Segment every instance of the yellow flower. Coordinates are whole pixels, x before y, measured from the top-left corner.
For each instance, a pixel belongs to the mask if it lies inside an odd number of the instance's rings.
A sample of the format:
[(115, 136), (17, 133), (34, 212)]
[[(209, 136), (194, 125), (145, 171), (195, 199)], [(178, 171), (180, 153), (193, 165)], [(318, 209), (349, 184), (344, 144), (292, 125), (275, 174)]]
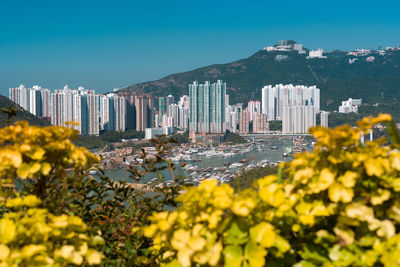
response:
[(306, 183), (314, 174), (314, 170), (311, 168), (305, 168), (296, 172), (294, 176), (294, 180), (296, 181), (300, 181), (302, 183)]
[(354, 193), (353, 189), (344, 187), (338, 183), (334, 183), (329, 189), (328, 192), (330, 200), (334, 202), (338, 202), (340, 201), (344, 203), (347, 203), (352, 201), (354, 194)]
[(259, 192), (259, 194), (262, 200), (263, 200), (267, 203), (275, 207), (277, 207), (282, 204), (285, 199), (285, 194), (282, 189), (282, 185), (279, 185), (274, 183), (267, 186), (262, 187)]
[(10, 249), (5, 245), (4, 244), (0, 244), (0, 260), (5, 261), (8, 257), (10, 253)]
[(348, 188), (354, 187), (354, 186), (359, 175), (355, 172), (351, 171), (346, 171), (344, 175), (339, 177), (339, 180), (343, 185), (344, 186)]
[(380, 160), (381, 159), (375, 158), (376, 159), (370, 158), (364, 162), (364, 165), (366, 169), (366, 171), (369, 176), (373, 176), (374, 175), (378, 177), (382, 175), (384, 171), (383, 167)]
[(251, 240), (257, 243), (258, 243), (265, 248), (271, 247), (274, 243), (276, 234), (275, 236), (274, 228), (271, 224), (264, 222), (261, 223), (255, 226), (250, 229), (250, 236)]
[(178, 229), (180, 230), (175, 231), (173, 235), (171, 242), (172, 247), (178, 250), (186, 246), (186, 245), (189, 241), (190, 237), (190, 233), (187, 231), (182, 229)]
[(390, 191), (379, 188), (376, 193), (373, 193), (371, 197), (371, 204), (375, 205), (379, 205), (383, 203), (385, 201), (389, 199), (391, 195)]
[(255, 204), (254, 200), (249, 197), (237, 197), (234, 201), (231, 208), (233, 213), (239, 216), (246, 216), (252, 211), (256, 204)]
[(23, 204), (26, 206), (31, 207), (39, 206), (37, 205), (41, 204), (41, 200), (36, 197), (37, 196), (31, 195), (27, 195), (29, 196), (25, 196), (23, 200)]
[(2, 218), (4, 219), (0, 219), (0, 243), (6, 244), (14, 240), (14, 239), (16, 235), (16, 226), (13, 221), (6, 218)]
[(91, 249), (91, 250), (88, 251), (85, 257), (89, 265), (96, 265), (100, 264), (103, 257), (103, 256), (100, 252)]

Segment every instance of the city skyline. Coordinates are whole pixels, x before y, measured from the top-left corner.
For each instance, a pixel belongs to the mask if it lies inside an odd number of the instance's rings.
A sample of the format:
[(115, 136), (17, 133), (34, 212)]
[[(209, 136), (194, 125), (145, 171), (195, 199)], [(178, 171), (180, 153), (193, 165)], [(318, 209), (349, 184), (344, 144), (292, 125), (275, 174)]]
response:
[[(324, 5), (317, 1), (303, 3), (292, 1), (284, 5), (277, 3), (258, 1), (243, 3), (236, 1), (201, 2), (173, 1), (164, 2), (158, 1), (149, 3), (133, 1), (120, 1), (119, 5), (110, 6), (106, 1), (60, 1), (56, 3), (49, 1), (34, 2), (28, 1), (5, 1), (1, 3), (0, 22), (3, 26), (0, 30), (0, 94), (7, 95), (7, 88), (20, 84), (46, 84), (53, 88), (60, 88), (67, 82), (73, 87), (81, 85), (104, 93), (116, 88), (161, 78), (169, 74), (187, 71), (215, 63), (225, 63), (245, 57), (277, 41), (290, 39), (303, 43), (305, 47), (312, 49), (322, 48), (326, 51), (337, 49), (350, 51), (359, 48), (376, 48), (379, 43), (385, 46), (397, 46), (400, 42), (400, 23), (397, 12), (400, 3), (396, 2), (375, 6), (366, 5), (359, 1), (340, 1), (334, 6)], [(201, 36), (220, 39), (225, 41), (207, 44), (199, 41)], [(206, 18), (199, 20), (190, 15), (195, 11), (203, 14)], [(208, 12), (211, 7), (222, 12)], [(286, 14), (284, 20), (280, 14)]]
[[(134, 129), (138, 131), (146, 131), (146, 136), (151, 136), (155, 133), (163, 132), (172, 133), (176, 129), (197, 133), (215, 133), (220, 134), (227, 131), (245, 134), (249, 133), (252, 127), (251, 133), (267, 133), (269, 129), (269, 121), (282, 120), (282, 133), (307, 133), (309, 128), (316, 125), (316, 114), (321, 112), (320, 107), (320, 89), (315, 86), (310, 86), (287, 84), (265, 85), (261, 91), (261, 100), (251, 100), (247, 103), (247, 107), (243, 110), (243, 103), (229, 103), (229, 96), (226, 92), (226, 83), (218, 79), (216, 83), (194, 81), (188, 85), (188, 95), (181, 95), (177, 104), (173, 95), (163, 96), (140, 95), (125, 92), (102, 94), (96, 94), (95, 90), (91, 90), (80, 87), (76, 90), (70, 88), (66, 85), (63, 89), (50, 90), (37, 85), (27, 89), (24, 85), (9, 89), (9, 98), (26, 110), (33, 114), (48, 120), (54, 125), (67, 126), (69, 122), (78, 122), (71, 126), (83, 135), (97, 135), (102, 131), (124, 131), (128, 129)], [(344, 106), (361, 105), (363, 100), (351, 98), (347, 101), (343, 101), (338, 111), (344, 113), (358, 111), (354, 110), (340, 111)], [(327, 125), (329, 112), (322, 112), (320, 124)]]

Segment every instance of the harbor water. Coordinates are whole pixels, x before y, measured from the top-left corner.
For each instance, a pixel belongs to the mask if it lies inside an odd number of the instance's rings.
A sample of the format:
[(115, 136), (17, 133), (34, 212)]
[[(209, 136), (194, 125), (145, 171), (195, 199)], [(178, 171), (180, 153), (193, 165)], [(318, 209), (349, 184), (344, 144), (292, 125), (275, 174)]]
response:
[[(268, 141), (268, 145), (263, 144), (256, 147), (258, 148), (248, 152), (238, 151), (229, 157), (215, 156), (208, 157), (202, 156), (197, 156), (199, 161), (186, 162), (197, 169), (224, 168), (222, 167), (229, 168), (230, 164), (242, 162), (242, 171), (248, 166), (254, 166), (261, 161), (268, 161), (268, 163), (276, 163), (283, 161), (291, 160), (293, 156), (284, 157), (285, 147), (290, 146), (292, 142), (287, 139), (280, 139), (276, 138)], [(132, 179), (129, 178), (130, 174), (126, 169), (106, 169), (104, 174), (118, 181), (125, 181), (132, 182)], [(184, 169), (180, 167), (180, 163), (176, 162), (177, 174), (189, 177), (189, 173)], [(157, 176), (154, 174), (149, 174), (144, 179), (145, 182), (151, 181)], [(171, 175), (168, 171), (162, 171), (163, 175), (168, 179), (170, 179)]]

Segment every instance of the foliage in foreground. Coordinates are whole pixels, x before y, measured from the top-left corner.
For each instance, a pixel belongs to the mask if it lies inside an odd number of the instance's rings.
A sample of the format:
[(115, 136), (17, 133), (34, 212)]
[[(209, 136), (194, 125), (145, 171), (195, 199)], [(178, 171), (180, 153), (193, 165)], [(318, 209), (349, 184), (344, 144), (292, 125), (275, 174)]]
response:
[[(167, 170), (174, 172), (175, 168), (171, 161), (166, 160), (165, 155), (169, 154), (169, 141), (164, 136), (152, 141), (158, 152), (153, 157), (143, 151), (141, 168), (134, 167), (130, 168), (132, 185), (124, 181), (116, 182), (103, 174), (100, 168), (96, 177), (89, 174), (89, 170), (95, 168), (99, 158), (80, 147), (75, 146), (71, 139), (77, 139), (77, 132), (69, 128), (52, 126), (40, 128), (21, 121), (0, 130), (0, 260), (9, 265), (16, 264), (21, 266), (42, 265), (63, 266), (69, 264), (96, 264), (100, 262), (107, 266), (129, 266), (149, 264), (154, 260), (147, 252), (150, 242), (142, 233), (134, 230), (149, 223), (148, 214), (163, 210), (167, 204), (170, 208), (176, 206), (175, 198), (182, 189), (183, 180), (176, 176), (173, 185), (169, 187), (156, 185), (164, 179), (162, 171)], [(149, 194), (134, 187), (133, 183), (138, 182), (142, 183), (145, 175), (154, 173), (159, 179), (146, 187), (154, 193)]]
[[(359, 122), (356, 129), (344, 126), (332, 130), (318, 127), (312, 131), (318, 142), (314, 151), (301, 153), (292, 162), (283, 164), (284, 174), (268, 176), (257, 181), (252, 188), (237, 193), (228, 185), (218, 186), (215, 181), (206, 181), (198, 187), (189, 188), (182, 194), (176, 197), (182, 189), (182, 179), (174, 174), (174, 165), (164, 157), (169, 153), (166, 137), (153, 141), (157, 151), (157, 155), (149, 155), (143, 150), (143, 166), (131, 169), (132, 181), (139, 181), (153, 172), (159, 179), (148, 187), (155, 194), (149, 194), (133, 189), (122, 182), (117, 184), (101, 173), (96, 179), (87, 173), (99, 160), (83, 148), (77, 147), (69, 140), (77, 135), (75, 131), (62, 127), (36, 127), (20, 122), (0, 130), (0, 175), (1, 179), (0, 204), (0, 260), (3, 264), (24, 266), (43, 265), (98, 264), (102, 259), (102, 264), (112, 266), (124, 266), (161, 264), (184, 265), (201, 264), (239, 266), (243, 265), (260, 266), (265, 264), (279, 266), (291, 265), (304, 266), (347, 266), (398, 265), (400, 216), (400, 166), (399, 137), (391, 120), (386, 114), (377, 118), (367, 118)], [(391, 146), (384, 140), (363, 144), (358, 141), (362, 130), (365, 134), (373, 123), (387, 122)], [(172, 173), (174, 185), (170, 187), (162, 185), (164, 169)]]
[[(156, 213), (151, 216), (152, 225), (143, 228), (144, 235), (153, 238), (152, 252), (157, 256), (157, 262), (171, 266), (188, 266), (198, 264), (237, 266), (325, 266), (400, 266), (399, 254), (400, 250), (400, 166), (399, 137), (390, 115), (381, 115), (376, 118), (369, 117), (359, 121), (357, 129), (346, 125), (332, 129), (317, 127), (310, 131), (317, 140), (315, 151), (297, 154), (293, 161), (282, 165), (286, 179), (282, 179), (282, 172), (258, 180), (255, 184), (256, 189), (248, 189), (237, 193), (228, 185), (218, 186), (216, 182), (211, 180), (203, 182), (200, 186), (189, 188), (176, 199), (183, 205), (173, 211)], [(379, 140), (363, 145), (360, 141), (361, 132), (367, 133), (373, 124), (386, 122), (392, 144), (386, 146), (386, 140)]]
[(29, 195), (22, 198), (18, 197), (9, 199), (2, 203), (2, 208), (7, 209), (0, 221), (0, 264), (7, 266), (65, 266), (69, 264), (81, 265), (85, 263), (91, 265), (100, 264), (103, 254), (95, 249), (101, 249), (104, 242), (100, 235), (92, 236), (87, 234), (87, 226), (80, 217), (64, 215), (56, 216), (50, 213), (45, 209), (36, 207), (42, 202), (35, 196)]
[[(0, 129), (0, 237), (0, 262), (8, 266), (30, 266), (34, 265), (51, 266), (65, 266), (69, 264), (75, 264), (80, 265), (84, 263), (91, 265), (100, 263), (103, 256), (97, 249), (102, 250), (104, 242), (97, 232), (90, 228), (77, 216), (66, 215), (68, 205), (60, 205), (65, 198), (65, 186), (70, 176), (65, 170), (70, 169), (73, 176), (82, 173), (99, 159), (83, 148), (75, 147), (68, 138), (75, 132), (71, 129), (60, 127), (45, 127), (29, 126), (27, 122), (21, 121), (13, 125)], [(69, 199), (68, 204), (75, 199)]]

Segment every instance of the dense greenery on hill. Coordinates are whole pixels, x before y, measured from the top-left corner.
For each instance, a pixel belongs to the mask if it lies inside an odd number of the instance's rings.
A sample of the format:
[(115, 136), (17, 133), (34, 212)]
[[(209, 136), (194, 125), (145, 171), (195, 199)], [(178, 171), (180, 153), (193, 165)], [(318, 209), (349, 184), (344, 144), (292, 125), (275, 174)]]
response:
[(187, 132), (189, 131), (185, 132), (181, 134), (175, 134), (170, 138), (179, 144), (188, 143), (190, 142), (189, 137), (189, 132)]
[(282, 121), (270, 121), (269, 124), (269, 130), (272, 131), (282, 131)]
[[(350, 97), (355, 98), (363, 98), (363, 103), (387, 103), (382, 106), (383, 111), (389, 112), (393, 101), (397, 101), (400, 94), (400, 51), (391, 51), (383, 56), (374, 53), (375, 62), (366, 62), (366, 56), (360, 57), (353, 64), (349, 64), (349, 59), (354, 57), (348, 56), (346, 52), (340, 51), (325, 53), (327, 59), (307, 59), (305, 54), (299, 54), (295, 52), (268, 52), (262, 50), (247, 58), (225, 64), (217, 64), (182, 73), (169, 75), (159, 80), (137, 84), (121, 89), (125, 91), (134, 91), (140, 93), (150, 93), (156, 96), (163, 96), (171, 93), (176, 97), (188, 93), (188, 85), (195, 80), (202, 82), (206, 80), (215, 81), (220, 78), (227, 83), (227, 92), (230, 96), (230, 103), (241, 102), (245, 103), (251, 99), (261, 99), (261, 90), (263, 86), (276, 83), (314, 85), (321, 89), (321, 109), (331, 111), (336, 110), (342, 101)], [(284, 54), (289, 57), (282, 61), (275, 61), (275, 55)]]
[(144, 132), (138, 132), (134, 130), (130, 129), (128, 130), (123, 132), (111, 131), (101, 133), (99, 136), (88, 136), (80, 135), (77, 140), (74, 141), (76, 145), (81, 146), (83, 146), (89, 149), (93, 149), (105, 147), (107, 145), (111, 143), (117, 142), (121, 142), (123, 138), (124, 139), (133, 139), (137, 138), (139, 139), (144, 138)]
[[(18, 110), (15, 117), (12, 118), (12, 122), (18, 121), (21, 120), (27, 120), (31, 125), (35, 125), (44, 126), (50, 125), (50, 122), (39, 118), (27, 111), (26, 111), (19, 106), (12, 102), (11, 100), (4, 96), (0, 95), (0, 108), (5, 108), (16, 107)], [(0, 127), (4, 127), (4, 124), (7, 118), (6, 114), (2, 112), (0, 112)]]
[[(360, 106), (358, 114), (354, 113), (344, 114), (333, 112), (329, 115), (329, 127), (335, 127), (339, 125), (348, 124), (355, 126), (357, 121), (364, 117), (372, 115), (375, 116), (379, 115), (381, 113), (388, 113), (392, 114), (393, 118), (396, 123), (400, 123), (400, 101), (394, 100), (390, 103), (382, 103), (376, 106), (372, 105), (364, 105)], [(317, 124), (319, 123), (317, 120)]]
[(223, 138), (223, 142), (225, 143), (238, 144), (246, 143), (246, 140), (242, 137), (239, 134), (227, 131)]

